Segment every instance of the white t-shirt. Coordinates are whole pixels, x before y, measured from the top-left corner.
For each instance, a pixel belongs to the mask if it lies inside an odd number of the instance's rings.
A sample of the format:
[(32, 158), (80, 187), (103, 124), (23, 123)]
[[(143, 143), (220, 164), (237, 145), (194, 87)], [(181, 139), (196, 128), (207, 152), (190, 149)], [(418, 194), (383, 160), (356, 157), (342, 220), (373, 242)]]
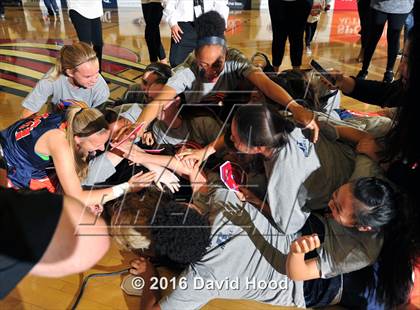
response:
[(70, 10), (74, 10), (84, 17), (90, 19), (94, 19), (102, 16), (104, 13), (103, 11), (102, 0), (67, 0), (68, 4), (68, 9)]

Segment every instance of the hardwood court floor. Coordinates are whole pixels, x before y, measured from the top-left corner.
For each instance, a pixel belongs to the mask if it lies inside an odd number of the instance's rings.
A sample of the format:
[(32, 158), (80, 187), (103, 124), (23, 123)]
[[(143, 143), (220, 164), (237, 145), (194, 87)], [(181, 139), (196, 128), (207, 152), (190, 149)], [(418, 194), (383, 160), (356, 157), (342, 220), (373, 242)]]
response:
[[(21, 110), (20, 102), (31, 89), (39, 78), (52, 66), (60, 46), (78, 39), (65, 10), (58, 20), (42, 18), (41, 10), (32, 8), (6, 8), (6, 20), (0, 22), (0, 130), (16, 120)], [(105, 43), (103, 69), (103, 74), (110, 82), (111, 98), (115, 99), (122, 95), (127, 85), (139, 78), (145, 65), (149, 63), (147, 50), (144, 39), (144, 25), (140, 11), (119, 9), (106, 12), (103, 23), (103, 33)], [(114, 243), (106, 256), (92, 269), (82, 274), (56, 279), (50, 279), (27, 276), (6, 299), (0, 302), (0, 309), (67, 309), (73, 303), (84, 276), (97, 272), (109, 272), (126, 268), (133, 254), (120, 252)], [(327, 67), (334, 67), (348, 74), (356, 74), (361, 66), (355, 60), (360, 47), (358, 40), (356, 12), (343, 12), (323, 15), (314, 40), (312, 57), (318, 60)], [(242, 50), (249, 58), (257, 51), (264, 52), (271, 56), (271, 29), (268, 11), (255, 11), (232, 12), (229, 21), (227, 37), (230, 46)], [(126, 295), (119, 288), (122, 276), (94, 279), (89, 283), (78, 309), (139, 309), (140, 299)], [(254, 302), (215, 300), (202, 308), (208, 310), (230, 310), (249, 309), (262, 310), (287, 308), (263, 305)], [(370, 78), (381, 79), (386, 60), (386, 49), (382, 40), (376, 51), (370, 70)], [(342, 106), (364, 111), (375, 110), (371, 106), (343, 97)], [(168, 25), (162, 25), (163, 42), (167, 52), (169, 51), (170, 38)], [(291, 68), (287, 50), (282, 69)], [(308, 66), (310, 57), (304, 53), (304, 66)]]

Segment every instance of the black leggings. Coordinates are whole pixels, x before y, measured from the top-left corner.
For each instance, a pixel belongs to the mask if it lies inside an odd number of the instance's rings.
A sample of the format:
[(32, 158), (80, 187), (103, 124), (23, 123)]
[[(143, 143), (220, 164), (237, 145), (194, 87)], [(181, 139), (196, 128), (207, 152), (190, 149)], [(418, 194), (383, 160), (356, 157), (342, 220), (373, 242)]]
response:
[(357, 3), (358, 12), (359, 16), (361, 29), (360, 28), (361, 40), (361, 44), (362, 48), (365, 48), (369, 34), (371, 13), (370, 10), (371, 10), (370, 5), (370, 0), (359, 0)]
[(183, 32), (180, 42), (177, 43), (171, 38), (170, 56), (169, 58), (171, 67), (175, 67), (183, 62), (188, 56), (195, 48), (197, 39), (197, 33), (193, 22), (178, 22), (178, 26), (180, 27)]
[(90, 44), (92, 44), (98, 58), (100, 69), (101, 67), (102, 56), (103, 42), (102, 33), (101, 20), (99, 17), (94, 19), (89, 19), (84, 17), (75, 10), (70, 10), (69, 15), (77, 33), (77, 35), (80, 41)]
[(290, 2), (279, 0), (269, 0), (269, 8), (272, 26), (273, 36), (272, 48), (273, 66), (278, 67), (281, 65), (284, 54), (287, 37), (289, 39), (290, 47), (290, 55), (292, 66), (296, 67), (301, 65), (302, 61), (303, 45), (303, 38), (306, 22), (312, 7), (313, 0), (298, 0)]
[(315, 22), (311, 23), (306, 23), (305, 30), (305, 42), (306, 46), (310, 46), (311, 43), (314, 37), (317, 27), (318, 22)]
[(166, 58), (165, 51), (161, 42), (160, 30), (159, 26), (163, 13), (163, 8), (161, 3), (157, 3), (151, 2), (152, 3), (142, 4), (143, 15), (145, 20), (146, 25), (145, 30), (145, 38), (149, 52), (149, 56), (150, 62), (155, 62), (162, 59)]
[(368, 37), (364, 53), (364, 58), (362, 70), (367, 71), (369, 67), (374, 52), (382, 34), (386, 21), (388, 21), (387, 34), (388, 56), (386, 70), (393, 70), (397, 55), (400, 47), (399, 40), (401, 31), (408, 14), (397, 14), (385, 13), (371, 8), (370, 33)]

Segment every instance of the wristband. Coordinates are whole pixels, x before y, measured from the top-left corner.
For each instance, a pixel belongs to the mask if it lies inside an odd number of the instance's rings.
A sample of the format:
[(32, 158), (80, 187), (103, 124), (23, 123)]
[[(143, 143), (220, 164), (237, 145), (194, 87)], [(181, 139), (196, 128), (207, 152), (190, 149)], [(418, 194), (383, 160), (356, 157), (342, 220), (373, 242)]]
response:
[(119, 197), (125, 194), (129, 190), (130, 186), (128, 182), (126, 182), (112, 187), (113, 195), (114, 195), (114, 199)]

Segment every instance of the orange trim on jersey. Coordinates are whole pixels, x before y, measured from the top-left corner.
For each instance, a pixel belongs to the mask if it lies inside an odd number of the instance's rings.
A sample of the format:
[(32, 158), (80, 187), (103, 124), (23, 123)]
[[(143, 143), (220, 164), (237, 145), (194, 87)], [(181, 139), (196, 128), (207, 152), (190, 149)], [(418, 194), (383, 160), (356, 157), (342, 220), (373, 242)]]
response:
[(47, 189), (49, 192), (54, 193), (57, 191), (57, 187), (55, 183), (48, 177), (47, 178), (39, 179), (31, 179), (29, 186), (29, 189), (32, 190), (36, 190)]
[(67, 127), (67, 121), (63, 121), (65, 122), (62, 122), (58, 128), (59, 129), (65, 131), (66, 131)]
[[(46, 189), (51, 193), (56, 193), (57, 191), (57, 182), (54, 181), (48, 177), (47, 178), (39, 179), (31, 179), (29, 186), (29, 189), (34, 191), (39, 190)], [(10, 180), (11, 179), (7, 178), (7, 188), (12, 188), (18, 190), (19, 188), (14, 185)]]

